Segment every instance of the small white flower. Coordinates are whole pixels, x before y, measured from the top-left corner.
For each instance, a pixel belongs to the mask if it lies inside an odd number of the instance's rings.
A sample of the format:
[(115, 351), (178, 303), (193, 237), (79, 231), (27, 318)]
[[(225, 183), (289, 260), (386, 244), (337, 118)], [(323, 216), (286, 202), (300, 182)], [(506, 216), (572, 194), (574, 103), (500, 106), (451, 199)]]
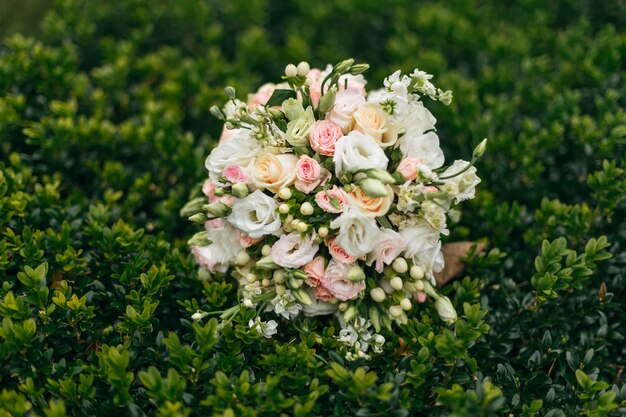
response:
[(270, 302), (273, 307), (275, 314), (280, 315), (287, 319), (290, 319), (297, 316), (302, 308), (300, 304), (296, 302), (295, 298), (291, 295), (290, 290), (286, 290), (283, 295), (278, 295), (273, 299)]
[(270, 320), (264, 323), (258, 316), (253, 320), (249, 320), (249, 327), (254, 330), (263, 335), (264, 337), (269, 338), (273, 335), (277, 333), (277, 327), (278, 325), (276, 321)]
[(457, 174), (468, 167), (469, 162), (461, 160), (455, 160), (453, 164), (444, 171), (441, 175), (442, 178), (453, 176), (454, 177), (444, 180), (448, 183), (454, 183), (458, 191), (454, 198), (457, 204), (458, 203), (465, 200), (474, 198), (475, 194), (475, 187), (481, 182), (480, 178), (476, 175), (476, 168), (472, 166), (461, 174)]

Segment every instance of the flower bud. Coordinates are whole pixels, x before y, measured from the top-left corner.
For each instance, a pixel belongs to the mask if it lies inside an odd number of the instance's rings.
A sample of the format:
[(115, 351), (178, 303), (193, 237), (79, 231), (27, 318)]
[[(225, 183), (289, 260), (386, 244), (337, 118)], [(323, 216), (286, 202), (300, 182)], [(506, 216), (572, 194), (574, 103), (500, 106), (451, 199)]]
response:
[(310, 71), (310, 66), (308, 62), (304, 61), (301, 61), (297, 66), (297, 75), (301, 77), (305, 77)]
[(379, 334), (377, 334), (374, 338), (375, 343), (378, 345), (382, 345), (386, 342), (385, 337)]
[(200, 320), (208, 315), (208, 313), (200, 311), (196, 311), (198, 312), (193, 313), (191, 317), (192, 320), (196, 321)]
[(236, 97), (236, 93), (235, 89), (231, 86), (226, 86), (228, 87), (225, 87), (224, 91), (226, 95), (229, 99), (234, 100)]
[(366, 178), (358, 183), (359, 187), (363, 190), (366, 195), (373, 198), (383, 197), (389, 195), (390, 189), (378, 180), (370, 178)]
[(410, 310), (412, 306), (411, 301), (407, 298), (405, 298), (400, 301), (400, 305), (402, 309), (406, 311)]
[(351, 320), (355, 318), (358, 312), (355, 306), (350, 306), (344, 313), (344, 319), (346, 322), (350, 322)]
[(225, 116), (222, 112), (218, 107), (218, 106), (213, 105), (210, 109), (211, 116), (212, 115), (219, 120), (225, 120)]
[(354, 63), (354, 59), (350, 58), (349, 58), (335, 65), (334, 69), (334, 73), (335, 72), (340, 74), (343, 73), (351, 67)]
[(217, 218), (224, 217), (228, 215), (230, 211), (230, 207), (225, 204), (221, 202), (214, 202), (214, 203), (203, 205), (202, 209)]
[(198, 197), (186, 203), (184, 207), (180, 211), (181, 217), (188, 217), (193, 215), (199, 212), (203, 209), (203, 206), (206, 201), (206, 197)]
[(301, 205), (300, 210), (301, 214), (305, 216), (309, 216), (313, 214), (314, 210), (314, 208), (311, 203), (307, 202), (306, 202)]
[(292, 290), (291, 293), (297, 301), (304, 305), (311, 305), (312, 303), (311, 299), (307, 292), (303, 289), (301, 288), (297, 288), (299, 289)]
[(271, 246), (266, 244), (266, 245), (263, 246), (261, 250), (261, 254), (264, 256), (269, 256), (271, 252)]
[(410, 271), (410, 275), (412, 279), (418, 280), (422, 279), (424, 276), (424, 269), (417, 265), (415, 265), (411, 267)]
[(289, 221), (289, 225), (294, 229), (298, 229), (297, 228), (301, 221), (298, 219), (292, 219), (290, 223)]
[(393, 270), (398, 273), (403, 274), (401, 273), (406, 273), (408, 269), (408, 265), (406, 260), (402, 257), (398, 257), (393, 261), (392, 266)]
[(321, 238), (325, 238), (328, 235), (329, 231), (327, 227), (320, 227), (318, 230), (318, 234)]
[(251, 300), (247, 298), (243, 300), (243, 305), (248, 308), (252, 308), (254, 306), (252, 300)]
[(396, 318), (400, 317), (403, 313), (403, 310), (401, 306), (399, 305), (393, 305), (389, 307), (389, 313), (390, 313), (392, 317)]
[(360, 64), (355, 64), (350, 67), (350, 74), (352, 75), (356, 75), (361, 74), (368, 70), (370, 66), (366, 63), (358, 63)]
[(271, 256), (265, 256), (256, 262), (256, 267), (260, 269), (269, 270), (278, 268), (278, 265), (275, 264)]
[(355, 265), (351, 266), (348, 272), (347, 277), (350, 281), (355, 282), (360, 282), (364, 280), (365, 278), (365, 274), (362, 268), (359, 266), (355, 264)]
[(263, 288), (264, 287), (266, 287), (270, 285), (270, 280), (268, 278), (264, 278), (261, 283), (262, 283)]
[(415, 291), (420, 291), (418, 292), (424, 291), (424, 281), (422, 280), (417, 280), (414, 284)]
[(278, 208), (279, 213), (283, 214), (287, 214), (288, 213), (290, 209), (289, 205), (282, 203)]
[(285, 286), (283, 285), (276, 285), (275, 288), (276, 294), (280, 296), (284, 295), (286, 290)]
[(403, 289), (403, 282), (401, 278), (396, 276), (391, 279), (389, 283), (391, 287), (395, 290), (399, 290), (398, 291)]
[(257, 281), (257, 276), (253, 273), (247, 273), (245, 277), (245, 280), (249, 283), (251, 284)]
[(481, 157), (484, 153), (485, 152), (488, 140), (485, 138), (477, 145), (473, 152), (472, 157), (473, 159), (477, 159)]
[(303, 233), (307, 231), (308, 229), (308, 225), (304, 222), (300, 221), (295, 229), (299, 232)]
[(284, 270), (280, 269), (273, 271), (273, 278), (275, 283), (278, 284), (282, 284), (284, 281)]
[(378, 168), (373, 168), (366, 171), (367, 178), (372, 178), (378, 180), (384, 184), (394, 184), (397, 182), (394, 178), (390, 173), (385, 170)]
[(333, 86), (320, 98), (318, 106), (318, 111), (321, 113), (326, 113), (330, 111), (334, 106), (337, 92), (337, 88)]
[(288, 200), (291, 198), (292, 194), (289, 188), (281, 188), (278, 193), (279, 198), (280, 198), (283, 200)]
[(386, 294), (383, 288), (377, 287), (375, 288), (374, 288), (370, 291), (370, 295), (373, 300), (378, 303), (384, 301), (386, 297)]
[(289, 78), (294, 77), (298, 75), (297, 67), (293, 64), (288, 64), (285, 68), (285, 76)]
[(194, 223), (202, 224), (208, 220), (208, 217), (203, 213), (198, 213), (189, 217), (188, 216), (188, 220)]
[(449, 324), (453, 324), (457, 319), (457, 314), (448, 297), (444, 296), (440, 296), (435, 302), (435, 307), (440, 317), (445, 323)]
[(284, 118), (285, 116), (285, 115), (281, 110), (274, 108), (269, 108), (267, 111), (273, 118), (279, 120)]
[(250, 257), (248, 253), (244, 250), (243, 250), (239, 252), (236, 257), (236, 263), (238, 266), (242, 266), (246, 264), (250, 261)]
[(249, 193), (249, 191), (248, 186), (244, 183), (237, 183), (232, 186), (232, 194), (238, 198), (242, 198), (246, 197)]
[(206, 231), (202, 231), (193, 235), (192, 238), (186, 243), (190, 246), (207, 246), (211, 244), (211, 240), (208, 239), (208, 232)]
[(215, 187), (215, 188), (213, 192), (216, 197), (220, 197), (224, 195), (224, 189), (221, 187)]

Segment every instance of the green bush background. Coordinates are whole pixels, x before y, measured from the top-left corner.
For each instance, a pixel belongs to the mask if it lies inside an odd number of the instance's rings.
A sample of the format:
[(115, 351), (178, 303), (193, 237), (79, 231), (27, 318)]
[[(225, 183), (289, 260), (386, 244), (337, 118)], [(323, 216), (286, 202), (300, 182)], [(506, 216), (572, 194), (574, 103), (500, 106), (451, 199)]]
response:
[[(626, 328), (626, 181), (623, 169), (626, 163), (626, 6), (623, 1), (481, 1), (339, 0), (330, 2), (249, 0), (93, 1), (58, 0), (36, 31), (30, 23), (20, 29), (38, 38), (5, 37), (0, 54), (0, 415), (89, 416), (93, 415), (336, 416), (608, 416), (626, 413), (626, 346), (623, 333)], [(487, 240), (488, 255), (470, 260), (465, 277), (446, 288), (462, 317), (451, 330), (434, 318), (434, 307), (427, 302), (407, 325), (388, 335), (386, 352), (370, 360), (344, 363), (333, 338), (338, 329), (310, 319), (284, 325), (274, 341), (248, 334), (245, 314), (232, 325), (219, 329), (214, 319), (194, 324), (188, 319), (197, 308), (216, 311), (235, 303), (232, 283), (200, 281), (185, 242), (195, 230), (178, 212), (204, 178), (203, 162), (222, 127), (208, 113), (210, 105), (223, 102), (223, 86), (232, 84), (241, 93), (278, 78), (285, 64), (305, 59), (317, 67), (353, 56), (372, 65), (368, 79), (373, 86), (394, 70), (420, 68), (435, 74), (438, 86), (455, 91), (451, 107), (431, 103), (446, 156), (466, 158), (482, 137), (489, 137), (489, 151), (478, 167), (483, 182), (475, 200), (464, 206), (460, 222), (452, 227), (451, 240)], [(2, 18), (12, 6), (4, 0)]]

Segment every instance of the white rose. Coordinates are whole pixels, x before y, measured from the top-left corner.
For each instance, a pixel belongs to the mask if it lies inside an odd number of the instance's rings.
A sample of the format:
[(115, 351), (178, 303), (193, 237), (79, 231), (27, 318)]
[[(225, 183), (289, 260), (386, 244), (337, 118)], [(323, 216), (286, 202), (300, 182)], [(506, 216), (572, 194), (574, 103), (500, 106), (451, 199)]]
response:
[(319, 244), (315, 243), (315, 236), (311, 235), (302, 238), (300, 232), (294, 232), (282, 236), (273, 246), (271, 250), (271, 258), (276, 264), (285, 268), (298, 268), (313, 260), (313, 259), (319, 248)]
[(250, 136), (250, 131), (245, 129), (236, 129), (232, 131), (232, 138), (219, 144), (210, 154), (206, 160), (205, 165), (209, 173), (209, 178), (213, 183), (217, 183), (225, 168), (230, 165), (235, 165), (241, 167), (244, 171), (249, 172), (251, 164), (260, 149), (259, 143)]
[(211, 225), (219, 224), (219, 227), (206, 227), (210, 244), (206, 246), (195, 246), (191, 248), (196, 258), (197, 262), (211, 272), (225, 272), (228, 266), (242, 249), (239, 239), (239, 233), (232, 225), (222, 218), (219, 222), (210, 222)]
[(378, 242), (379, 229), (374, 219), (364, 216), (356, 209), (347, 209), (338, 217), (331, 222), (330, 227), (334, 229), (340, 229), (335, 242), (339, 245), (351, 256), (358, 257), (365, 256), (375, 248)]
[(441, 243), (439, 239), (439, 232), (435, 231), (426, 221), (420, 221), (398, 232), (406, 242), (405, 257), (411, 258), (414, 264), (423, 268), (430, 279), (434, 284), (434, 279), (433, 272), (440, 272), (443, 268), (443, 256), (441, 253)]
[(382, 147), (388, 147), (394, 145), (398, 138), (398, 134), (395, 128), (390, 123), (388, 115), (378, 103), (366, 103), (358, 108), (353, 115), (354, 121), (354, 125), (353, 129), (361, 132), (371, 137)]
[[(480, 178), (476, 175), (476, 168), (472, 166), (466, 171), (461, 174), (445, 180), (446, 183), (455, 183), (458, 191), (455, 196), (456, 203), (466, 200), (474, 198), (475, 194), (475, 187), (481, 182)], [(466, 168), (469, 164), (469, 161), (459, 160), (455, 160), (453, 164), (444, 171), (440, 176), (444, 178), (454, 175)]]
[(435, 129), (436, 119), (428, 109), (424, 105), (421, 101), (411, 101), (409, 104), (407, 114), (402, 122), (401, 122), (405, 129), (405, 130), (414, 129), (418, 131), (424, 132)]
[(444, 155), (439, 144), (439, 139), (436, 133), (432, 131), (424, 134), (418, 129), (412, 129), (407, 130), (407, 133), (398, 140), (399, 145), (404, 157), (411, 157), (418, 158), (427, 166), (432, 169), (436, 169), (442, 166), (444, 162)]
[(336, 95), (335, 103), (333, 108), (329, 114), (328, 119), (341, 127), (344, 134), (348, 133), (352, 124), (353, 118), (353, 114), (355, 110), (366, 102), (364, 94), (357, 90), (351, 88), (339, 91)]
[(258, 238), (268, 234), (272, 234), (278, 231), (282, 226), (277, 209), (277, 205), (273, 198), (266, 195), (260, 190), (256, 191), (244, 198), (235, 200), (232, 207), (232, 211), (228, 218), (231, 223), (241, 231), (253, 238)]
[(387, 168), (388, 159), (384, 152), (374, 139), (357, 131), (352, 131), (347, 135), (339, 139), (335, 144), (335, 153), (333, 159), (335, 166), (335, 172), (338, 177), (342, 171), (348, 171), (352, 172), (363, 169), (378, 168), (383, 169)]

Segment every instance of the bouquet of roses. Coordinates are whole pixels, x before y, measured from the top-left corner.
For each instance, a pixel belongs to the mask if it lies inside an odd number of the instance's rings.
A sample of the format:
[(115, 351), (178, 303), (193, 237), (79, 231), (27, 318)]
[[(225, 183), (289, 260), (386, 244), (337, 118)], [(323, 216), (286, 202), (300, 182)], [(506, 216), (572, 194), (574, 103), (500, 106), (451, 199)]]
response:
[[(473, 197), (479, 181), (474, 164), (485, 150), (486, 140), (476, 147), (471, 161), (456, 160), (446, 168), (435, 127), (436, 120), (423, 103), (424, 97), (449, 104), (453, 95), (434, 87), (431, 75), (417, 69), (406, 76), (397, 71), (384, 80), (384, 87), (367, 93), (363, 74), (369, 67), (349, 59), (323, 71), (310, 68), (306, 62), (286, 66), (282, 84), (265, 84), (244, 103), (237, 99), (234, 88), (225, 88), (229, 101), (222, 110), (214, 106), (210, 112), (225, 123), (220, 142), (206, 160), (208, 178), (202, 187), (204, 196), (191, 201), (182, 211), (193, 221), (205, 225), (189, 242), (198, 264), (212, 275), (230, 272), (238, 281), (239, 304), (221, 313), (222, 320), (229, 321), (242, 309), (256, 309), (256, 318), (249, 323), (251, 329), (269, 337), (277, 332), (278, 322), (260, 317), (292, 319), (300, 315), (310, 316), (336, 314), (342, 329), (338, 337), (347, 347), (347, 358), (366, 357), (369, 347), (377, 353), (386, 339), (376, 332), (407, 321), (407, 314), (430, 295), (442, 320), (452, 324), (457, 316), (448, 298), (435, 292), (433, 274), (443, 269), (440, 235), (447, 234), (447, 215), (452, 206)], [(197, 320), (209, 313), (199, 311), (192, 317)]]

